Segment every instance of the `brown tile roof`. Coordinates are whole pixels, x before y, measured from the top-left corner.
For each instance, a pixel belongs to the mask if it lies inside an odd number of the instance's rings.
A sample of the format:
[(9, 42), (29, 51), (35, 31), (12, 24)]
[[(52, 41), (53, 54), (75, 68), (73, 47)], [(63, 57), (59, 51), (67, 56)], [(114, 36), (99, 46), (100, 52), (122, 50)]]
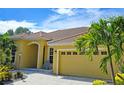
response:
[(46, 40), (47, 40), (51, 39), (47, 37), (47, 33), (41, 31), (39, 32), (28, 34), (24, 34), (26, 33), (22, 34), (16, 35), (10, 37), (11, 39), (16, 40), (37, 40), (42, 38)]
[(74, 40), (75, 40), (77, 36), (82, 35), (88, 31), (88, 27), (80, 27), (78, 28), (74, 28), (61, 30), (53, 31), (54, 32), (46, 33), (41, 31), (36, 33), (28, 34), (23, 34), (17, 35), (10, 37), (14, 40), (21, 40), (19, 39), (26, 40), (36, 40), (41, 38), (47, 40), (48, 40), (48, 44), (50, 45), (54, 45), (67, 44), (72, 44)]
[(88, 27), (82, 27), (78, 28), (75, 28), (63, 30), (59, 30), (54, 32), (51, 32), (52, 34), (53, 35), (49, 34), (52, 36), (54, 36), (52, 41), (50, 41), (47, 43), (51, 46), (58, 45), (68, 44), (72, 44), (77, 37), (84, 34), (88, 32)]
[(73, 28), (69, 29), (59, 30), (48, 33), (48, 36), (52, 38), (54, 41), (60, 39), (62, 39), (66, 37), (71, 37), (69, 36), (75, 35), (81, 33), (87, 32), (88, 28), (86, 27), (82, 27), (78, 28)]
[(47, 35), (47, 33), (41, 31), (36, 33), (30, 34), (28, 34), (30, 35), (26, 37), (26, 39), (33, 40), (41, 39), (41, 38), (45, 40), (50, 40), (50, 39)]
[(62, 45), (66, 45), (73, 44), (74, 40), (78, 37), (75, 36), (75, 37), (68, 38), (60, 40), (53, 42), (48, 42), (48, 45), (51, 46)]
[(14, 40), (19, 39), (21, 39), (29, 35), (25, 33), (21, 34), (15, 35), (14, 36), (10, 36), (10, 38)]

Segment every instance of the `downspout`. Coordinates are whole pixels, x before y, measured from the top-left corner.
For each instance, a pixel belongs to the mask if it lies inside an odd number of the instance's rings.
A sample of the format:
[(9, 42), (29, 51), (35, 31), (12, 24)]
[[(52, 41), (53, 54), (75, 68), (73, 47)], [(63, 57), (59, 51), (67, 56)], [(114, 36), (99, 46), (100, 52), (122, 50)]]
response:
[(18, 54), (18, 69), (22, 68), (20, 66), (22, 54)]
[(39, 43), (38, 45), (38, 50), (37, 63), (37, 68), (40, 68), (39, 63), (40, 65), (40, 53), (41, 47)]
[(45, 53), (45, 45), (43, 48), (43, 60), (42, 61), (44, 65)]
[(58, 76), (59, 72), (59, 50), (57, 50), (57, 58), (56, 69), (56, 73)]

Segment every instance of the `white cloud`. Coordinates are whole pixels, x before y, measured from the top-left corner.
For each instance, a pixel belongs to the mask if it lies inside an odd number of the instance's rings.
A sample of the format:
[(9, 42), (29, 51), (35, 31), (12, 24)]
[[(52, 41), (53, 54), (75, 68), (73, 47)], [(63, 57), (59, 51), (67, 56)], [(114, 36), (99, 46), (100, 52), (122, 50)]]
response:
[(102, 13), (99, 8), (94, 8), (96, 9), (92, 8), (87, 8), (86, 11), (89, 15), (94, 15), (96, 18), (96, 16), (99, 17), (103, 14)]
[[(21, 26), (21, 27), (25, 27), (29, 29), (30, 31), (35, 32), (42, 31), (49, 32), (57, 30), (55, 29), (51, 29), (44, 27), (44, 28), (41, 26), (37, 26), (37, 23), (30, 22), (24, 21), (8, 20), (4, 21), (0, 20), (0, 33), (4, 33), (8, 31), (6, 30), (13, 29), (15, 32), (16, 28), (17, 28)], [(57, 19), (53, 17), (52, 18), (50, 21), (51, 23), (51, 21)], [(46, 22), (47, 24), (47, 21)], [(49, 22), (48, 21), (48, 23), (49, 23)]]
[[(43, 22), (42, 28), (45, 29), (51, 29), (50, 31), (52, 31), (52, 29), (60, 29), (72, 28), (85, 26), (89, 26), (90, 22), (93, 22), (91, 21), (96, 20), (101, 13), (100, 14), (98, 10), (94, 10), (82, 9), (81, 10), (75, 9), (75, 12), (76, 14), (72, 16), (68, 16), (67, 14), (65, 15), (64, 16), (62, 11), (61, 14), (62, 15), (53, 15), (49, 16), (49, 18)], [(59, 8), (58, 10), (60, 10)], [(71, 10), (73, 10), (72, 8)]]
[(75, 12), (73, 8), (59, 8), (57, 9), (53, 9), (53, 11), (61, 15), (66, 15), (70, 16), (75, 15)]
[(10, 20), (4, 21), (0, 20), (0, 33), (4, 33), (9, 29), (13, 29), (14, 31), (17, 27), (21, 27), (19, 26), (30, 28), (28, 29), (36, 28), (35, 24), (36, 26), (36, 23), (24, 21), (22, 21)]
[[(42, 27), (43, 29), (51, 29), (52, 30), (52, 29), (66, 29), (66, 28), (75, 28), (75, 27), (81, 27), (82, 26), (83, 27), (83, 26), (89, 26), (92, 22), (97, 21), (99, 18), (104, 18), (104, 17), (113, 16), (113, 15), (122, 15), (123, 13), (122, 12), (118, 12), (119, 11), (111, 10), (111, 9), (103, 9), (103, 10), (97, 8), (87, 8), (87, 9), (72, 9), (72, 8), (69, 10), (68, 9), (54, 9), (54, 12), (57, 12), (58, 14), (55, 14), (48, 17), (48, 19), (43, 22)], [(72, 12), (72, 14), (70, 12)], [(53, 8), (52, 11), (53, 11)], [(68, 14), (71, 14), (71, 15)], [(73, 16), (70, 16), (73, 15)]]
[(104, 9), (102, 10), (97, 8), (96, 10), (96, 8), (90, 9), (92, 8), (82, 9), (68, 9), (64, 8), (66, 9), (53, 9), (51, 10), (55, 13), (50, 15), (49, 15), (47, 19), (38, 24), (38, 23), (31, 22), (25, 21), (20, 21), (12, 20), (4, 21), (0, 20), (0, 34), (2, 31), (2, 33), (7, 31), (9, 29), (14, 29), (14, 30), (18, 27), (20, 26), (29, 28), (30, 30), (34, 32), (41, 31), (49, 32), (54, 31), (59, 29), (63, 29), (79, 27), (88, 26), (93, 22), (98, 20), (100, 18), (116, 15), (124, 15), (124, 12), (121, 12), (109, 9), (108, 10)]
[[(81, 21), (81, 19), (80, 15), (79, 18), (78, 16), (74, 17), (69, 18), (71, 17), (66, 18), (62, 16), (60, 16), (59, 15), (58, 20), (52, 20), (52, 17), (49, 17), (48, 20), (47, 20), (44, 22), (42, 23), (44, 23), (42, 27), (44, 28), (51, 29), (62, 29), (71, 28), (84, 26), (88, 26), (89, 22), (87, 18), (87, 22), (85, 21), (83, 21), (83, 17)], [(54, 17), (56, 17), (55, 15)]]

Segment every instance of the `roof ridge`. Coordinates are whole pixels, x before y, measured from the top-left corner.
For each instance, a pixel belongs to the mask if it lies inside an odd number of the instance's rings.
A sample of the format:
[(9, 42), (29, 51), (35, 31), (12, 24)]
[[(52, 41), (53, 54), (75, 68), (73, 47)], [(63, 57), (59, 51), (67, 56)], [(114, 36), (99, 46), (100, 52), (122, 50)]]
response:
[(59, 41), (70, 38), (80, 35), (84, 33), (85, 34), (87, 32), (83, 32), (70, 36), (63, 38), (53, 41), (49, 42), (50, 43), (56, 42)]
[(60, 31), (69, 30), (74, 29), (85, 28), (89, 28), (87, 27), (75, 27), (77, 28), (73, 28), (61, 29), (55, 31), (49, 32), (48, 33), (48, 34)]
[(14, 38), (15, 37), (15, 39), (28, 39), (26, 40), (30, 39), (30, 40), (42, 38), (46, 40), (49, 40), (48, 44), (49, 43), (55, 42), (59, 41), (73, 37), (75, 37), (82, 34), (87, 32), (87, 28), (89, 27), (79, 27), (77, 28), (70, 28), (68, 29), (55, 31), (48, 33), (41, 31), (29, 34), (24, 33), (24, 34), (19, 35), (15, 35), (15, 36), (11, 38)]

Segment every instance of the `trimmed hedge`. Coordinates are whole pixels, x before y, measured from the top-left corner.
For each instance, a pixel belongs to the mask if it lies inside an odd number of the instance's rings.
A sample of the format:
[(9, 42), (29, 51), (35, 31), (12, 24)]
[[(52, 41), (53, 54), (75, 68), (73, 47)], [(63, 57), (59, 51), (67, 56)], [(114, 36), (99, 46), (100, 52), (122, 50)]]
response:
[(115, 77), (116, 84), (119, 85), (124, 85), (124, 74), (118, 73), (117, 73)]
[(94, 80), (93, 83), (93, 85), (106, 85), (108, 83), (106, 81), (100, 80)]

